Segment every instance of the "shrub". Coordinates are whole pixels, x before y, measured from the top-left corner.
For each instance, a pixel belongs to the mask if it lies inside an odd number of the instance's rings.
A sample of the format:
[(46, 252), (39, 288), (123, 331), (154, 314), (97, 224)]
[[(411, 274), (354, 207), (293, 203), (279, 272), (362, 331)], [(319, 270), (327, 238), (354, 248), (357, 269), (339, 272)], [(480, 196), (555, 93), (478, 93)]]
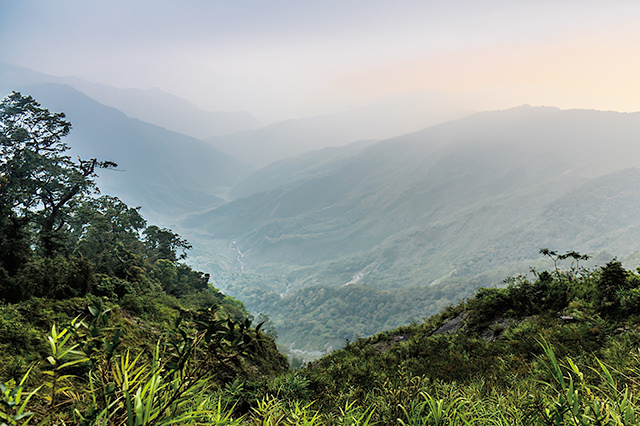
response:
[(16, 279), (16, 283), (20, 293), (19, 300), (25, 300), (31, 297), (45, 297), (57, 299), (63, 299), (85, 295), (90, 291), (94, 278), (91, 263), (83, 257), (69, 259), (59, 256), (54, 258), (37, 258), (26, 263), (18, 272)]

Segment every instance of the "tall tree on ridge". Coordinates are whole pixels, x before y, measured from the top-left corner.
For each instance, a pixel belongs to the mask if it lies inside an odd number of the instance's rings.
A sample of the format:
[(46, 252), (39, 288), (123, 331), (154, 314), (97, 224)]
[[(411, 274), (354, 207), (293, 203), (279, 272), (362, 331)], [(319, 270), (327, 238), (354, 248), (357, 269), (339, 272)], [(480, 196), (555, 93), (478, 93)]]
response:
[[(2, 231), (6, 245), (24, 246), (24, 241), (20, 242), (28, 228), (34, 228), (37, 233), (35, 244), (45, 257), (51, 257), (61, 248), (63, 231), (67, 222), (70, 201), (98, 191), (95, 182), (95, 169), (117, 167), (116, 163), (94, 159), (84, 160), (79, 158), (75, 161), (65, 153), (70, 149), (62, 140), (70, 131), (71, 123), (65, 120), (65, 113), (52, 113), (29, 96), (24, 96), (17, 91), (0, 101), (0, 198), (2, 202)], [(0, 258), (13, 271), (16, 267), (17, 259)]]

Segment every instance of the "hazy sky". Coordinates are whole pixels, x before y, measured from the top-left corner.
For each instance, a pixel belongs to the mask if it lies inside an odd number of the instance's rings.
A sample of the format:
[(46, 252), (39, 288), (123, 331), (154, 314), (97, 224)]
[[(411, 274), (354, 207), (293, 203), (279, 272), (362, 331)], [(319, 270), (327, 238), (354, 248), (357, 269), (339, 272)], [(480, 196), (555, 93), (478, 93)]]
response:
[(532, 1), (324, 0), (320, 1), (282, 0), (174, 0), (32, 1), (0, 0), (0, 61), (59, 76), (70, 75), (123, 88), (158, 88), (185, 98), (208, 110), (248, 110), (264, 121), (350, 109), (397, 94), (429, 90), (468, 96), (473, 107), (506, 107), (524, 103), (630, 111), (640, 110), (640, 1)]

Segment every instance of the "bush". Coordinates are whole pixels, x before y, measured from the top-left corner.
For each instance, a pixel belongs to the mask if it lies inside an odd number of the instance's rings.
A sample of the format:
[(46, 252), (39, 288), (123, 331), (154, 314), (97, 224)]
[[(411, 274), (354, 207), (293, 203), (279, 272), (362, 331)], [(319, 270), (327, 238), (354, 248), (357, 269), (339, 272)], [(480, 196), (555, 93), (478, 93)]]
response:
[(602, 269), (600, 278), (597, 284), (599, 309), (602, 314), (611, 315), (616, 313), (620, 307), (620, 300), (617, 293), (627, 289), (627, 271), (622, 267), (622, 263), (614, 259), (606, 264)]
[(479, 326), (505, 313), (513, 308), (512, 300), (507, 289), (489, 288), (480, 288), (473, 299), (468, 302), (467, 308), (471, 311), (469, 325), (474, 326)]
[(41, 338), (40, 333), (29, 325), (15, 305), (0, 306), (0, 336), (2, 336), (1, 344), (6, 347), (2, 350), (3, 355), (10, 354), (13, 356), (22, 355), (32, 352), (37, 352), (37, 348), (41, 347), (40, 340)]
[(87, 259), (80, 257), (68, 259), (59, 256), (54, 258), (37, 258), (27, 263), (19, 270), (15, 281), (20, 292), (19, 300), (25, 300), (31, 297), (46, 297), (58, 300), (86, 295), (91, 289), (94, 279), (91, 263)]
[(92, 292), (94, 295), (101, 296), (105, 296), (116, 300), (121, 299), (126, 295), (134, 293), (135, 291), (133, 284), (127, 281), (114, 276), (109, 276), (105, 274), (96, 274), (96, 283)]

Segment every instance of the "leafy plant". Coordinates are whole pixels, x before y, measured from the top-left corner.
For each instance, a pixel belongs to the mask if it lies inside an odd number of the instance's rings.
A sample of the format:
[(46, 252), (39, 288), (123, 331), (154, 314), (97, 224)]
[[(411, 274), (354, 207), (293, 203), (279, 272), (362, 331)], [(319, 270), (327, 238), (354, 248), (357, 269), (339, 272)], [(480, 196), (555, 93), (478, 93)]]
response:
[(0, 395), (2, 399), (0, 401), (0, 418), (2, 422), (0, 426), (13, 425), (27, 425), (34, 414), (33, 412), (27, 410), (27, 406), (30, 400), (40, 389), (40, 387), (33, 389), (25, 398), (23, 394), (24, 388), (32, 368), (30, 368), (24, 375), (17, 385), (13, 380), (6, 383), (0, 383)]
[[(58, 331), (55, 324), (51, 327), (51, 332), (47, 339), (50, 347), (51, 353), (46, 359), (51, 368), (43, 371), (46, 377), (44, 386), (50, 390), (44, 397), (49, 404), (51, 411), (57, 411), (62, 405), (70, 403), (73, 398), (72, 392), (74, 387), (70, 381), (76, 377), (72, 374), (65, 374), (69, 368), (89, 361), (89, 359), (83, 351), (79, 350), (80, 344), (72, 342), (73, 330), (77, 329), (82, 324), (76, 317), (72, 322), (70, 326)], [(66, 399), (60, 400), (61, 397)]]

